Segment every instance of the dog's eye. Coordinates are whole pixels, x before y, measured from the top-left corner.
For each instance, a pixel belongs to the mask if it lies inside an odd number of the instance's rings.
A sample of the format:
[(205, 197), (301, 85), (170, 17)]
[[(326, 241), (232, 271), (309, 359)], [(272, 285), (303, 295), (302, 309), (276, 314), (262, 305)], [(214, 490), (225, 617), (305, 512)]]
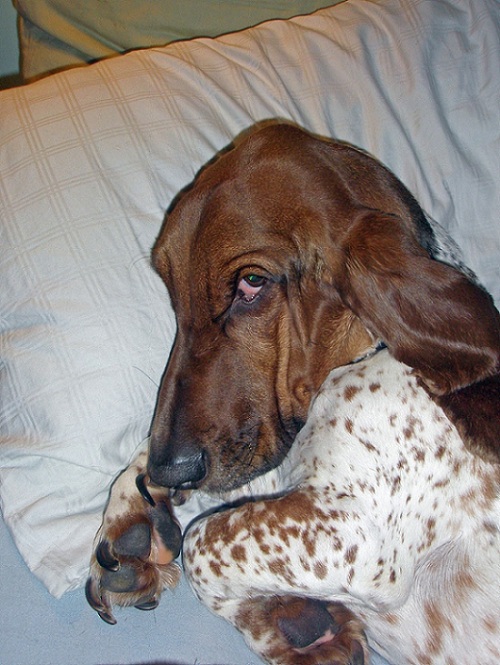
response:
[(265, 277), (255, 274), (249, 274), (243, 278), (244, 283), (245, 282), (252, 287), (257, 287), (261, 286), (265, 283), (266, 279)]
[(253, 273), (244, 276), (239, 281), (237, 288), (237, 296), (246, 303), (252, 302), (257, 296), (267, 280), (265, 277)]

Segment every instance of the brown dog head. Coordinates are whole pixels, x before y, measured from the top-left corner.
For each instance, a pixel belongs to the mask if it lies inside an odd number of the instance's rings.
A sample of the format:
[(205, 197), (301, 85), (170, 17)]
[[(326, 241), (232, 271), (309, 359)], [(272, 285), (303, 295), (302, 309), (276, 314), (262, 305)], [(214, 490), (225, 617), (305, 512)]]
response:
[(417, 203), (396, 177), (368, 155), (346, 144), (319, 139), (292, 125), (270, 125), (250, 135), (205, 169), (175, 203), (153, 250), (153, 262), (168, 288), (179, 328), (159, 394), (151, 435), (149, 472), (154, 482), (169, 487), (202, 487), (212, 491), (232, 489), (280, 463), (306, 419), (310, 400), (332, 368), (354, 361), (383, 341), (395, 357), (413, 367), (432, 393), (445, 394), (498, 372), (500, 353), (499, 317), (489, 296), (457, 270), (432, 259), (433, 233)]

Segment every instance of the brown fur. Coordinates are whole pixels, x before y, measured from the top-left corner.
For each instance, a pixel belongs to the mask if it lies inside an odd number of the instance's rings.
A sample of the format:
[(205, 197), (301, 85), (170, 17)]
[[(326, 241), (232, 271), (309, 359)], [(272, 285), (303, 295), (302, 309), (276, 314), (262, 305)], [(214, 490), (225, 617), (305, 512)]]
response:
[[(191, 188), (181, 195), (168, 216), (153, 251), (153, 263), (167, 285), (177, 318), (178, 334), (161, 388), (152, 430), (149, 470), (152, 478), (162, 485), (203, 485), (208, 489), (231, 489), (280, 463), (306, 419), (310, 401), (330, 370), (369, 352), (380, 339), (397, 359), (411, 366), (476, 447), (491, 450), (498, 458), (498, 420), (481, 425), (484, 389), (467, 388), (497, 374), (500, 366), (500, 318), (489, 295), (456, 269), (430, 258), (429, 227), (419, 206), (402, 184), (375, 159), (348, 145), (319, 139), (291, 125), (271, 125), (249, 136), (201, 173)], [(252, 273), (266, 280), (254, 302), (238, 300), (238, 281)], [(487, 388), (488, 409), (500, 410), (498, 378)], [(172, 472), (178, 460), (195, 459), (196, 472)]]

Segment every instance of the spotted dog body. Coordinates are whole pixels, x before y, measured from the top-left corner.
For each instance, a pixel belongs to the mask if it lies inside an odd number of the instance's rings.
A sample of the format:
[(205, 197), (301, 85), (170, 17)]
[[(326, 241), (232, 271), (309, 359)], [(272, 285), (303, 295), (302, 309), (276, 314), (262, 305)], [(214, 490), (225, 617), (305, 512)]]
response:
[(116, 481), (96, 544), (87, 591), (88, 601), (106, 621), (113, 622), (112, 604), (154, 608), (162, 589), (175, 584), (181, 528), (175, 519), (202, 497), (198, 512), (222, 503), (226, 507), (199, 518), (184, 532), (184, 568), (201, 600), (240, 629), (253, 649), (272, 665), (365, 665), (369, 660), (368, 642), (397, 665), (495, 665), (500, 661), (500, 416), (500, 317), (491, 297), (462, 264), (442, 230), (433, 227), (406, 187), (380, 163), (354, 146), (314, 136), (292, 125), (274, 124), (251, 133), (206, 168), (172, 206), (153, 251), (153, 263), (167, 286), (177, 321), (177, 333), (158, 395), (148, 451)]
[(187, 532), (184, 543), (185, 572), (200, 599), (243, 631), (251, 647), (270, 663), (337, 662), (330, 652), (336, 648), (335, 641), (318, 647), (316, 654), (297, 654), (269, 618), (278, 596), (314, 598), (329, 603), (342, 603), (360, 619), (372, 646), (394, 663), (460, 663), (492, 665), (500, 662), (500, 504), (498, 467), (471, 455), (452, 424), (418, 384), (408, 368), (383, 351), (353, 366), (333, 370), (315, 399), (307, 423), (293, 446), (301, 476), (297, 489), (285, 496), (254, 502), (203, 519)]
[[(466, 653), (468, 665), (496, 665), (500, 660), (500, 474), (498, 466), (471, 453), (448, 418), (419, 384), (407, 366), (394, 360), (385, 349), (358, 363), (333, 370), (312, 404), (308, 420), (282, 465), (224, 497), (229, 501), (247, 499), (243, 504), (198, 519), (184, 536), (184, 571), (200, 600), (243, 632), (249, 646), (267, 662), (278, 665), (310, 665), (318, 663), (369, 663), (367, 643), (395, 664), (461, 664)], [(147, 467), (144, 452), (117, 481), (99, 538), (113, 541), (115, 529), (128, 534), (130, 519), (153, 526), (150, 505), (138, 494), (135, 477)], [(301, 616), (312, 598), (333, 617), (334, 637), (306, 650), (291, 645), (281, 624), (287, 609), (298, 603)], [(175, 564), (157, 565), (155, 551), (146, 555), (144, 564), (158, 573), (142, 599), (158, 598), (163, 588), (176, 585), (179, 571)], [(113, 622), (111, 603), (140, 605), (140, 590), (126, 602), (116, 582), (116, 594), (107, 594), (104, 618)], [(94, 559), (94, 580), (104, 572)], [(314, 611), (311, 621), (316, 626), (319, 615)]]

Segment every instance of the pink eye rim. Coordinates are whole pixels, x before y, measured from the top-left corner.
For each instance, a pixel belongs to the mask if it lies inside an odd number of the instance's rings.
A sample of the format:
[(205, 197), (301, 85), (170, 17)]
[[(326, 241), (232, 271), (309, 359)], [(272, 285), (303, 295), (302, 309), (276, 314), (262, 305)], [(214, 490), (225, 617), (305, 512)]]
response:
[(254, 301), (267, 281), (266, 277), (254, 273), (250, 273), (240, 278), (236, 292), (239, 299), (245, 303), (250, 303)]

